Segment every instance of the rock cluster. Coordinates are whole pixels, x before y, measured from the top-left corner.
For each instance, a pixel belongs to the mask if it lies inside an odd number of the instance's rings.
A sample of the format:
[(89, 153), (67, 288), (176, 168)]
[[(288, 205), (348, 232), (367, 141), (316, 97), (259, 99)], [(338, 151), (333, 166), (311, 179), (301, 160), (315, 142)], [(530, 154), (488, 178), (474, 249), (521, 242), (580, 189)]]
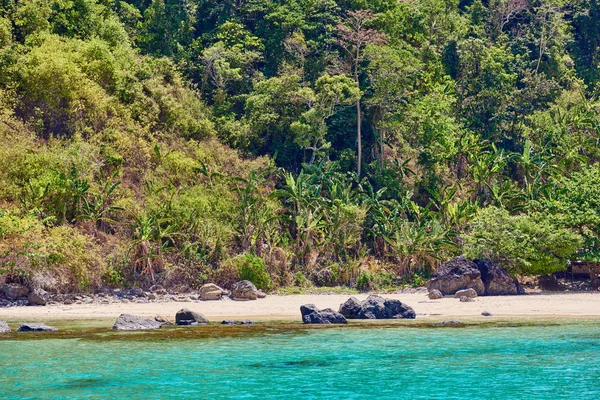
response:
[(349, 299), (344, 303), (340, 305), (339, 312), (349, 319), (414, 319), (416, 314), (413, 308), (395, 299), (386, 299), (380, 296), (374, 295), (370, 295), (367, 299), (362, 302), (353, 297)]
[(307, 304), (300, 307), (302, 319), (305, 324), (346, 324), (347, 322), (346, 318), (341, 314), (330, 308), (320, 310), (313, 304)]

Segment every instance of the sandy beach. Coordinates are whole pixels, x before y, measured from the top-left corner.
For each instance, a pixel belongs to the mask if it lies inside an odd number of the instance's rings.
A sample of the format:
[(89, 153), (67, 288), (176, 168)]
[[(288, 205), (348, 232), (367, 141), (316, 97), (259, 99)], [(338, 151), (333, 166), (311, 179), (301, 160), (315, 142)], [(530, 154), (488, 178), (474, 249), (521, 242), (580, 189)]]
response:
[[(264, 299), (253, 301), (235, 301), (227, 299), (216, 301), (178, 302), (174, 301), (143, 304), (129, 303), (56, 305), (32, 307), (0, 308), (0, 320), (51, 319), (100, 319), (115, 318), (124, 313), (152, 317), (160, 315), (172, 318), (179, 309), (186, 308), (203, 313), (211, 320), (230, 319), (281, 320), (300, 320), (299, 307), (304, 304), (312, 303), (321, 308), (329, 307), (337, 310), (340, 304), (349, 298), (349, 295), (330, 294), (307, 294), (309, 295), (269, 296)], [(424, 293), (382, 295), (385, 297), (398, 299), (414, 307), (418, 319), (439, 319), (455, 317), (471, 318), (481, 316), (482, 311), (487, 311), (498, 317), (533, 317), (548, 318), (557, 317), (589, 318), (600, 317), (600, 293), (538, 293), (520, 296), (477, 297), (474, 302), (464, 303), (449, 297), (438, 300), (429, 300)], [(360, 300), (366, 299), (367, 294), (354, 295)]]

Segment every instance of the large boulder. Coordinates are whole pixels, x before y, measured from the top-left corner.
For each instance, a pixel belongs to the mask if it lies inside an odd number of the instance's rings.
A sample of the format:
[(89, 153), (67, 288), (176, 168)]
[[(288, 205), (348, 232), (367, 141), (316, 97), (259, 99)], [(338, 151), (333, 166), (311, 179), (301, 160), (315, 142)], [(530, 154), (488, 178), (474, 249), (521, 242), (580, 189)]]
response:
[(202, 314), (184, 308), (180, 310), (176, 313), (176, 325), (191, 325), (206, 324), (210, 321)]
[(346, 318), (341, 314), (337, 312), (330, 308), (319, 310), (315, 305), (311, 304), (307, 304), (300, 307), (303, 322), (306, 324), (346, 324), (347, 322)]
[(502, 295), (514, 295), (519, 294), (518, 288), (515, 281), (505, 269), (498, 265), (486, 260), (474, 260), (474, 262), (477, 266), (481, 274), (481, 278), (484, 283), (485, 291), (485, 295), (491, 296)]
[(42, 289), (36, 288), (29, 293), (28, 298), (27, 298), (30, 304), (35, 305), (46, 305), (48, 298), (48, 293)]
[(232, 285), (231, 295), (234, 300), (256, 300), (260, 295), (259, 291), (253, 283), (247, 280), (244, 280), (237, 282)]
[(40, 323), (26, 323), (24, 324), (20, 325), (16, 332), (53, 332), (58, 331), (58, 329), (54, 327), (45, 325), (46, 324)]
[(30, 290), (25, 286), (20, 284), (14, 283), (9, 283), (2, 286), (2, 291), (8, 300), (15, 300), (19, 298), (25, 297), (29, 294)]
[(401, 318), (414, 319), (416, 314), (413, 308), (395, 299), (386, 299), (380, 296), (374, 295), (370, 295), (366, 300), (359, 302), (356, 298), (352, 297), (344, 303), (340, 305), (339, 312), (349, 319), (399, 319)]
[(459, 290), (471, 288), (475, 290), (479, 296), (485, 294), (485, 287), (481, 277), (481, 273), (475, 263), (466, 259), (465, 257), (459, 256), (448, 262), (439, 266), (428, 283), (427, 288), (429, 291), (438, 290), (444, 295), (453, 295)]
[(229, 291), (225, 290), (213, 283), (203, 285), (200, 289), (200, 300), (221, 300), (222, 297), (230, 294)]
[(8, 325), (5, 321), (1, 321), (0, 319), (0, 333), (7, 333), (11, 331)]
[(129, 314), (121, 314), (116, 321), (112, 329), (116, 330), (125, 331), (146, 330), (157, 329), (161, 327), (162, 323), (155, 320), (137, 316)]

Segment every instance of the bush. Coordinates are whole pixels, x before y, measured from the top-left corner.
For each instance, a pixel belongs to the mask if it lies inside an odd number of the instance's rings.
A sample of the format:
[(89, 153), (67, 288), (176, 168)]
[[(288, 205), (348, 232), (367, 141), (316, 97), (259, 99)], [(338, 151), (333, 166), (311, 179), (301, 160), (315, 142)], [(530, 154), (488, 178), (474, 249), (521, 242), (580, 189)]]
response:
[(268, 273), (263, 259), (251, 254), (243, 254), (229, 260), (229, 262), (236, 266), (239, 271), (239, 276), (241, 280), (247, 280), (253, 283), (260, 289), (267, 290), (271, 288), (271, 279), (269, 273)]

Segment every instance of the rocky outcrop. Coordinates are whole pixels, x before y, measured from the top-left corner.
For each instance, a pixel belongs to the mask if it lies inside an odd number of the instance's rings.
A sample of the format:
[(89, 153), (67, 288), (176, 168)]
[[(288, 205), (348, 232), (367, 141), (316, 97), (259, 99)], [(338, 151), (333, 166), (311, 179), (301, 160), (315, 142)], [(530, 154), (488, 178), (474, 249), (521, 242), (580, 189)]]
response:
[(352, 297), (344, 303), (340, 305), (339, 312), (349, 319), (399, 319), (401, 318), (414, 319), (416, 314), (413, 308), (395, 299), (386, 299), (380, 296), (374, 295), (370, 295), (367, 299), (361, 302)]
[(53, 332), (58, 331), (58, 329), (54, 327), (45, 325), (46, 324), (40, 323), (25, 323), (27, 324), (22, 324), (17, 330), (17, 332)]
[(39, 305), (43, 306), (47, 304), (48, 298), (48, 293), (42, 289), (37, 288), (33, 290), (29, 294), (27, 299), (31, 305)]
[(428, 292), (428, 298), (432, 300), (441, 299), (444, 297), (442, 293), (438, 290), (436, 289), (434, 289)]
[(11, 331), (8, 325), (5, 321), (1, 321), (0, 319), (0, 333), (7, 333)]
[(180, 310), (176, 313), (176, 325), (191, 325), (206, 324), (210, 321), (202, 314), (184, 308)]
[(502, 295), (514, 295), (518, 294), (518, 288), (515, 281), (505, 269), (498, 265), (486, 260), (474, 260), (474, 262), (477, 266), (481, 274), (481, 278), (484, 284), (485, 291), (485, 295), (491, 296)]
[(429, 291), (438, 290), (444, 295), (453, 295), (459, 290), (471, 288), (475, 290), (478, 295), (483, 295), (485, 291), (484, 283), (481, 279), (481, 274), (477, 266), (474, 262), (468, 260), (464, 257), (460, 256), (446, 263), (439, 266), (433, 275), (427, 286)]
[(161, 327), (162, 323), (155, 320), (137, 316), (129, 314), (121, 314), (116, 321), (112, 329), (115, 330), (125, 331), (146, 330), (157, 329)]
[(247, 280), (243, 280), (235, 283), (232, 286), (231, 295), (234, 300), (255, 300), (259, 298), (259, 296), (264, 297), (264, 293), (260, 292), (253, 283)]
[(454, 297), (457, 298), (467, 297), (468, 298), (473, 298), (477, 297), (477, 293), (474, 289), (470, 288), (468, 289), (460, 290), (456, 292)]
[(200, 300), (221, 300), (222, 296), (227, 296), (231, 293), (229, 291), (225, 290), (213, 283), (203, 285), (200, 289)]
[(19, 298), (26, 297), (30, 291), (27, 287), (20, 284), (14, 283), (10, 283), (2, 285), (2, 290), (7, 300), (15, 300)]
[(341, 313), (337, 312), (330, 308), (320, 310), (313, 304), (307, 304), (300, 307), (303, 322), (306, 324), (346, 324), (347, 320)]

